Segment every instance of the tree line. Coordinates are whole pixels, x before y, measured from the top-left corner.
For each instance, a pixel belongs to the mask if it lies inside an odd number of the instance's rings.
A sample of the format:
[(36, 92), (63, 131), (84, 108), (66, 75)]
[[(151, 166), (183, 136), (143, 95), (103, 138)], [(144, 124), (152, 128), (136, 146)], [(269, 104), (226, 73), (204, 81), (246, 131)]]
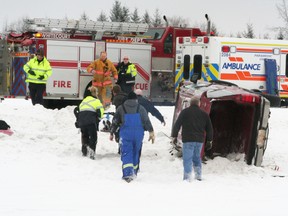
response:
[[(147, 23), (151, 27), (159, 27), (167, 25), (181, 27), (186, 27), (190, 26), (189, 19), (178, 16), (169, 17), (168, 24), (163, 20), (159, 9), (156, 8), (152, 16), (146, 9), (143, 15), (140, 15), (138, 9), (136, 8), (132, 11), (127, 7), (122, 5), (119, 0), (115, 0), (110, 11), (109, 17), (103, 10), (96, 18), (97, 21), (125, 22), (140, 23)], [(288, 38), (288, 7), (287, 0), (282, 0), (282, 2), (276, 5), (280, 17), (284, 22), (284, 26), (276, 26), (270, 29), (272, 33), (278, 32), (276, 38), (282, 40)], [(11, 24), (6, 23), (4, 31), (8, 32), (15, 31), (20, 32), (24, 32), (29, 27), (25, 25), (24, 19), (26, 19), (29, 17), (24, 17), (17, 22), (9, 23)], [(248, 38), (257, 38), (254, 28), (253, 23), (246, 23), (246, 29), (242, 31), (236, 33), (236, 35), (230, 34), (229, 37)], [(214, 32), (214, 35), (219, 36), (217, 35), (223, 36), (218, 30), (215, 23), (211, 22), (211, 31)], [(84, 20), (88, 20), (91, 18), (84, 12), (80, 15), (80, 19)], [(206, 22), (201, 22), (198, 26), (202, 31), (206, 31)], [(267, 33), (262, 36), (265, 39), (270, 39), (269, 33), (268, 35)], [(67, 16), (66, 19), (70, 19)]]

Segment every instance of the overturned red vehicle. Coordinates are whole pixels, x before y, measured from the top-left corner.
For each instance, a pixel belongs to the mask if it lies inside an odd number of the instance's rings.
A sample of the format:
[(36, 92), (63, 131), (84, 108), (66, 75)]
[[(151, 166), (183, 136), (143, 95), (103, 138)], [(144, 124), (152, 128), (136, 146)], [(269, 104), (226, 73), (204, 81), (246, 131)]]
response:
[[(173, 119), (173, 124), (174, 124), (181, 110), (189, 106), (191, 97), (196, 96), (200, 97), (201, 103), (200, 108), (209, 114), (213, 125), (214, 134), (213, 135), (213, 147), (210, 153), (213, 155), (218, 155), (225, 156), (231, 153), (244, 153), (246, 163), (250, 165), (260, 166), (262, 162), (264, 153), (267, 145), (268, 131), (269, 133), (268, 121), (270, 113), (270, 103), (267, 99), (260, 95), (251, 91), (239, 87), (233, 84), (221, 81), (205, 82), (201, 82), (198, 80), (193, 80), (193, 75), (191, 81), (184, 81), (178, 92)], [(178, 155), (181, 155), (181, 133), (179, 133), (178, 144), (172, 148), (178, 150)]]

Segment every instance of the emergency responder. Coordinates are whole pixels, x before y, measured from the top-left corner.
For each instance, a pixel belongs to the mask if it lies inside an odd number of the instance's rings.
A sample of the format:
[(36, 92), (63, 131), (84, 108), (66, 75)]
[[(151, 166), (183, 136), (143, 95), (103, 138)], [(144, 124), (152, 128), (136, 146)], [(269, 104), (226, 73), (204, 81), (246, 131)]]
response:
[(44, 50), (40, 48), (36, 52), (36, 56), (35, 56), (28, 61), (23, 67), (24, 70), (27, 74), (26, 78), (26, 82), (30, 85), (28, 86), (32, 103), (33, 105), (38, 104), (42, 104), (43, 106), (43, 93), (45, 92), (46, 88), (46, 84), (48, 79), (52, 74), (52, 69), (49, 62), (44, 55)]
[(104, 106), (104, 108), (108, 108), (110, 106), (112, 94), (112, 86), (113, 86), (111, 78), (111, 72), (116, 82), (118, 78), (117, 70), (111, 61), (107, 59), (107, 53), (103, 50), (100, 54), (100, 58), (92, 62), (87, 68), (87, 72), (92, 73), (93, 75), (92, 85), (98, 88), (99, 98)]
[(140, 153), (144, 136), (144, 131), (149, 131), (149, 141), (151, 140), (154, 144), (155, 137), (153, 127), (151, 123), (146, 110), (142, 105), (138, 104), (137, 96), (132, 90), (128, 95), (127, 100), (121, 105), (117, 109), (114, 117), (112, 122), (112, 126), (110, 134), (110, 140), (112, 141), (114, 137), (113, 133), (114, 134), (120, 125), (120, 138), (121, 150), (122, 172), (123, 174), (122, 179), (128, 182), (132, 181), (137, 175), (139, 169), (140, 157)]
[(205, 133), (206, 135), (206, 142), (205, 146), (206, 150), (212, 149), (213, 130), (211, 121), (209, 116), (207, 113), (200, 109), (200, 99), (197, 97), (192, 97), (190, 102), (190, 106), (181, 111), (172, 129), (172, 133), (173, 143), (176, 144), (179, 130), (182, 126), (183, 158), (183, 163), (184, 171), (183, 180), (187, 181), (191, 181), (192, 171), (192, 166), (195, 174), (195, 179), (201, 181), (202, 179), (202, 169), (201, 152), (204, 140), (205, 140)]
[[(93, 86), (91, 86), (89, 90), (88, 95), (82, 101), (79, 106), (75, 108), (74, 113), (76, 116), (77, 121), (76, 123), (76, 127), (79, 127), (81, 130), (82, 152), (83, 156), (87, 156), (91, 158), (91, 159), (95, 159), (95, 154), (97, 142), (98, 136), (97, 138), (97, 133), (100, 121), (103, 116), (104, 112), (104, 110), (103, 106), (101, 102), (98, 98), (97, 95), (98, 95), (97, 88)], [(90, 96), (89, 94), (90, 91)]]
[(117, 84), (121, 86), (122, 91), (127, 93), (128, 95), (133, 89), (135, 84), (135, 80), (137, 73), (137, 71), (136, 66), (129, 61), (129, 57), (128, 56), (124, 56), (123, 59), (123, 61), (117, 65), (118, 77), (118, 79)]

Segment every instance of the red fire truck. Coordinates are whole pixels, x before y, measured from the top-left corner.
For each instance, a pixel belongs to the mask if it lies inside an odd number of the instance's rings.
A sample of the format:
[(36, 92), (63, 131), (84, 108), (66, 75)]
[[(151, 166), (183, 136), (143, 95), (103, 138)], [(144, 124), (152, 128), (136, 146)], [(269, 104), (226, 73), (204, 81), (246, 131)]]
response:
[[(115, 38), (113, 34), (128, 32), (132, 32), (139, 33), (147, 31), (149, 25), (143, 24), (108, 22), (99, 22), (82, 20), (78, 21), (74, 20), (42, 19), (32, 19), (25, 22), (31, 26), (28, 32), (21, 34), (16, 34), (10, 33), (5, 41), (2, 41), (1, 52), (3, 55), (0, 64), (2, 64), (2, 94), (13, 96), (28, 96), (28, 89), (25, 80), (25, 74), (23, 67), (37, 48), (44, 48), (45, 54), (53, 69), (53, 73), (47, 83), (45, 103), (57, 100), (67, 100), (76, 101), (82, 99), (86, 90), (91, 84), (91, 74), (87, 73), (86, 68), (94, 59), (98, 58), (101, 51), (106, 50), (110, 60), (116, 64), (121, 60), (124, 55), (129, 55), (136, 66), (138, 71), (136, 88), (141, 88), (148, 97), (150, 93), (151, 50), (151, 45), (146, 43), (140, 43), (122, 40), (108, 39), (107, 38)], [(106, 32), (110, 32), (106, 39), (108, 40), (102, 40)]]

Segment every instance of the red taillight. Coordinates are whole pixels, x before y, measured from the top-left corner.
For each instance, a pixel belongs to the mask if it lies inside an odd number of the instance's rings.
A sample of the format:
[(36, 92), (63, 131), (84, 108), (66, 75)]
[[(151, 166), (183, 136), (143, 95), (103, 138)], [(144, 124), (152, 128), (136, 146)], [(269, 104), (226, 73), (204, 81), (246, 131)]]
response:
[(183, 37), (179, 37), (178, 40), (179, 43), (182, 44), (183, 44), (184, 40)]
[(203, 40), (204, 43), (209, 43), (209, 37), (204, 37)]
[(228, 46), (222, 46), (222, 52), (226, 52), (224, 53), (230, 52), (230, 47)]
[(255, 103), (259, 103), (260, 99), (260, 97), (256, 95), (241, 95), (240, 99), (242, 102)]

